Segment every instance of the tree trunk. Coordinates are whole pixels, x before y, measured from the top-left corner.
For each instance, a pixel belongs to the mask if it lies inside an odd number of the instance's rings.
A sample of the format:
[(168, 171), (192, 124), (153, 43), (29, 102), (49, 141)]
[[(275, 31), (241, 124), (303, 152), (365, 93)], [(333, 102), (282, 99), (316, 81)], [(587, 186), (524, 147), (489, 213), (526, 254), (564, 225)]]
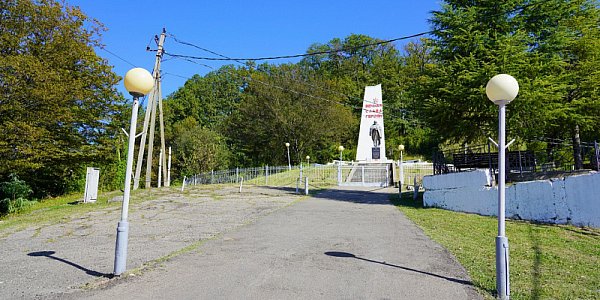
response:
[(583, 168), (583, 162), (581, 150), (581, 144), (579, 132), (579, 126), (575, 124), (573, 135), (573, 151), (575, 170), (579, 170)]

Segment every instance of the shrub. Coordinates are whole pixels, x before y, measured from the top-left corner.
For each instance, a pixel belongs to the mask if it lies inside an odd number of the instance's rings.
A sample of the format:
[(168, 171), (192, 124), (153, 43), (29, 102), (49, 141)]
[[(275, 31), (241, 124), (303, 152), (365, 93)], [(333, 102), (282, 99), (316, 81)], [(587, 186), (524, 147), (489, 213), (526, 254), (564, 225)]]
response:
[(18, 179), (18, 175), (12, 174), (11, 173), (9, 181), (0, 183), (0, 205), (0, 214), (8, 214), (17, 212), (30, 205), (36, 201), (27, 200), (27, 198), (33, 191), (25, 181)]

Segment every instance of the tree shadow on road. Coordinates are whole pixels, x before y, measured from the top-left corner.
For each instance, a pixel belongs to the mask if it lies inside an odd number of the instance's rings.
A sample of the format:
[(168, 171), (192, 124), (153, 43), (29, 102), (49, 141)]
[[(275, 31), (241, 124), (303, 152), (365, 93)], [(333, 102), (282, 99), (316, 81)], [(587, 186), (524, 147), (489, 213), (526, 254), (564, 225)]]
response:
[(354, 190), (346, 189), (342, 189), (330, 188), (312, 196), (318, 199), (331, 200), (355, 203), (366, 204), (391, 205), (393, 204), (389, 201), (390, 194), (381, 192), (379, 191), (385, 188), (360, 189)]
[(82, 266), (67, 260), (59, 257), (53, 256), (56, 252), (54, 251), (40, 251), (36, 252), (32, 252), (27, 254), (28, 256), (35, 257), (47, 257), (51, 259), (59, 261), (74, 267), (78, 269), (87, 272), (85, 273), (92, 276), (99, 277), (111, 278), (115, 275), (109, 274), (103, 273), (88, 269)]
[(369, 262), (397, 268), (404, 270), (422, 274), (439, 278), (443, 279), (460, 284), (472, 286), (474, 284), (470, 281), (464, 280), (456, 278), (448, 277), (432, 273), (410, 268), (379, 261), (369, 259), (356, 256), (354, 254), (346, 252), (330, 251), (323, 254), (334, 257), (347, 258), (352, 258)]

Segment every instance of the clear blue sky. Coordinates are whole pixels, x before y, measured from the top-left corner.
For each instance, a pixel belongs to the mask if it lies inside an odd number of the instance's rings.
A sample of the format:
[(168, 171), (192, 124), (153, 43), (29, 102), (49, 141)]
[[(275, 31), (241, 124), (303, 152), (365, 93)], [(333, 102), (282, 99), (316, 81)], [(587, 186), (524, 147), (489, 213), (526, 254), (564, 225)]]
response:
[[(154, 62), (154, 52), (147, 52), (146, 47), (154, 35), (159, 35), (163, 27), (177, 38), (231, 57), (262, 57), (305, 53), (312, 43), (325, 43), (334, 38), (343, 38), (354, 33), (387, 40), (430, 30), (428, 22), (430, 12), (440, 8), (441, 0), (390, 0), (369, 2), (352, 0), (342, 1), (313, 0), (295, 1), (230, 1), (226, 0), (210, 1), (152, 1), (130, 0), (126, 1), (66, 0), (69, 5), (80, 7), (85, 14), (102, 22), (109, 29), (102, 35), (102, 42), (107, 49), (130, 63), (126, 62), (99, 48), (96, 53), (108, 60), (117, 74), (123, 76), (133, 65), (152, 70)], [(211, 69), (182, 60), (172, 59), (163, 62), (163, 97), (182, 87), (186, 79), (196, 74), (204, 75)], [(180, 44), (167, 37), (165, 47), (166, 52), (198, 56), (214, 56), (208, 53)], [(222, 62), (203, 61), (203, 63), (217, 69)], [(284, 63), (290, 60), (278, 60), (271, 63)], [(156, 49), (156, 44), (151, 42), (152, 49)], [(125, 91), (121, 84), (118, 90)]]

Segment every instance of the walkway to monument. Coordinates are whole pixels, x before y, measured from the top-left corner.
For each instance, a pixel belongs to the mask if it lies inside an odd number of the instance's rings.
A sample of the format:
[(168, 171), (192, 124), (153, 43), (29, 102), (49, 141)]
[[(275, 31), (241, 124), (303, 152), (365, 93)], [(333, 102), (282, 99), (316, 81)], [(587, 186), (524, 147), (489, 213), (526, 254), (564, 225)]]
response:
[[(128, 270), (133, 270), (144, 264), (204, 239), (189, 252), (151, 265), (142, 271), (117, 279), (107, 279), (102, 276), (112, 271), (115, 229), (119, 209), (111, 209), (73, 218), (64, 223), (10, 233), (0, 232), (0, 252), (4, 253), (3, 270), (0, 274), (0, 298), (34, 298), (149, 299), (337, 299), (341, 298), (378, 299), (479, 299), (463, 269), (447, 251), (427, 237), (388, 202), (388, 194), (397, 190), (374, 188), (342, 188), (325, 191), (313, 197), (296, 196), (286, 189), (268, 188), (250, 188), (239, 194), (235, 188), (192, 187), (180, 195), (171, 190), (152, 200), (137, 204), (132, 209)], [(89, 289), (79, 289), (87, 284)]]

